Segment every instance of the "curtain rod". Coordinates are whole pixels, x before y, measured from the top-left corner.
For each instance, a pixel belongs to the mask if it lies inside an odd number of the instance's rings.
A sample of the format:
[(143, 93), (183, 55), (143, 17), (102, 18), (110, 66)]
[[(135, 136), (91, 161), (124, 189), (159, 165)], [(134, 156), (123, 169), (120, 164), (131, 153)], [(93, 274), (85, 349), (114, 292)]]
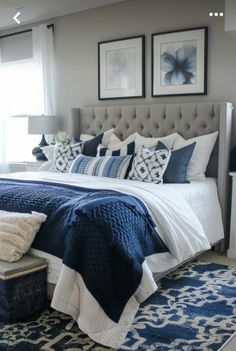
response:
[[(8, 34), (0, 36), (0, 39), (2, 39), (13, 36), (26, 33), (28, 32), (32, 32), (32, 28), (30, 29), (29, 29), (21, 31)], [(52, 31), (54, 31), (54, 24), (51, 24), (47, 25), (48, 30), (50, 28), (52, 28)]]

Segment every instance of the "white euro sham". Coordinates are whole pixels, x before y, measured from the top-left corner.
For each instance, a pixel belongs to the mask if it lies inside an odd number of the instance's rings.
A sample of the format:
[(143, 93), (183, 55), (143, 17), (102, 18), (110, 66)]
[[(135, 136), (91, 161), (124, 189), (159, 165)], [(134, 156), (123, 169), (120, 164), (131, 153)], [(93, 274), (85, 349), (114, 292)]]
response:
[(182, 137), (178, 139), (175, 143), (174, 148), (179, 149), (186, 146), (196, 142), (195, 149), (194, 147), (193, 153), (188, 166), (187, 173), (187, 179), (190, 181), (200, 181), (205, 180), (205, 175), (206, 169), (210, 159), (211, 154), (218, 136), (218, 131), (213, 133), (204, 135), (186, 140)]

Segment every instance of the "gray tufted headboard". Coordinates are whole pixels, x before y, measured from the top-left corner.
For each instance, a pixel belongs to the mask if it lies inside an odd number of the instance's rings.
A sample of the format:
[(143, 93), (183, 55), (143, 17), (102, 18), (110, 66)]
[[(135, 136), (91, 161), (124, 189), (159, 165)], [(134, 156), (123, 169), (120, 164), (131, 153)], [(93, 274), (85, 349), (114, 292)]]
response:
[(210, 133), (215, 131), (219, 131), (219, 138), (211, 156), (207, 171), (207, 176), (215, 177), (218, 181), (218, 187), (219, 199), (221, 204), (224, 223), (227, 231), (228, 181), (228, 167), (230, 147), (232, 112), (232, 104), (223, 102), (221, 103), (198, 103), (176, 104), (157, 104), (114, 106), (110, 107), (105, 106), (99, 107), (73, 108), (71, 112), (69, 127), (70, 135), (78, 137), (81, 133), (86, 133), (94, 135), (98, 134), (111, 128), (115, 128), (116, 135), (122, 139), (124, 139), (133, 133), (138, 132), (144, 136), (153, 137), (164, 136), (174, 132), (178, 132), (186, 139)]

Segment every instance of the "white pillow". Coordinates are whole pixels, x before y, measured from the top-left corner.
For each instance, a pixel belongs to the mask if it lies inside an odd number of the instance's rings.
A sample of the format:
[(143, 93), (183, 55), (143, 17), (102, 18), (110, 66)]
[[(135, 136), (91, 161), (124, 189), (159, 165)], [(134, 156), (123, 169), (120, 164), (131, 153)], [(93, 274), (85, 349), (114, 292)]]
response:
[(181, 148), (196, 142), (196, 144), (191, 158), (189, 164), (187, 171), (187, 179), (190, 181), (200, 181), (205, 180), (205, 174), (208, 163), (218, 135), (218, 131), (210, 134), (204, 135), (186, 140), (181, 137), (175, 144), (173, 148), (177, 149)]
[(42, 166), (39, 167), (38, 171), (42, 172), (46, 171), (51, 172), (55, 171), (53, 164), (53, 160), (48, 161), (44, 162)]
[(82, 141), (87, 141), (92, 139), (96, 136), (93, 135), (87, 134), (81, 134), (79, 139)]
[(183, 138), (177, 133), (173, 133), (164, 137), (153, 138), (149, 137), (145, 137), (141, 135), (138, 133), (136, 133), (135, 142), (136, 145), (135, 150), (136, 152), (143, 146), (147, 148), (151, 148), (157, 145), (158, 142), (160, 141), (165, 144), (165, 145), (168, 149), (172, 149), (177, 140), (182, 140)]
[(41, 149), (48, 160), (48, 161), (52, 161), (53, 160), (55, 145), (50, 145), (42, 147), (41, 148)]
[(117, 144), (121, 143), (121, 141), (113, 132), (110, 138), (107, 147), (110, 148), (116, 145)]
[(45, 214), (34, 212), (31, 213), (33, 214), (0, 211), (0, 259), (5, 261), (12, 262), (19, 260), (29, 249), (36, 235), (40, 228), (41, 224), (45, 221), (47, 217)]

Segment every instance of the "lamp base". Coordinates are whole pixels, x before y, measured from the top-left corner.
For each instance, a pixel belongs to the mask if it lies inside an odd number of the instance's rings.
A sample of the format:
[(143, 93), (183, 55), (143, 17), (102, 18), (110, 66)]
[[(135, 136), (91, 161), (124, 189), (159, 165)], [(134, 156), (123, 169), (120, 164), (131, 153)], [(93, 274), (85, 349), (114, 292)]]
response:
[(44, 133), (42, 136), (41, 142), (40, 140), (39, 147), (49, 146), (48, 145), (48, 144), (45, 138), (45, 137)]

